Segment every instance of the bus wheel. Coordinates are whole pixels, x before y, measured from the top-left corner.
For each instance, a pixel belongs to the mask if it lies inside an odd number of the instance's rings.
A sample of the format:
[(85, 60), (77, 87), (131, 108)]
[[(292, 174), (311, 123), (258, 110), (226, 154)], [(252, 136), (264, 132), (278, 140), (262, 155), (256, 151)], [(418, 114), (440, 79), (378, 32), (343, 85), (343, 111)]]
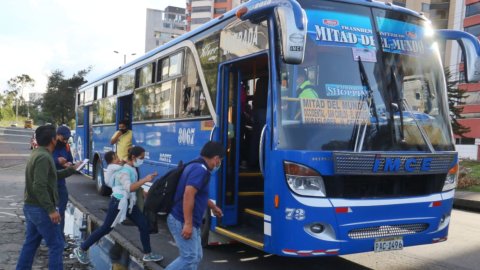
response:
[(206, 247), (208, 244), (208, 238), (211, 224), (211, 220), (210, 209), (207, 207), (202, 220), (201, 229), (201, 239), (202, 247)]
[(104, 178), (103, 170), (101, 162), (101, 158), (97, 160), (95, 176), (96, 180), (96, 185), (97, 193), (102, 196), (108, 195), (107, 194), (107, 186), (105, 185)]

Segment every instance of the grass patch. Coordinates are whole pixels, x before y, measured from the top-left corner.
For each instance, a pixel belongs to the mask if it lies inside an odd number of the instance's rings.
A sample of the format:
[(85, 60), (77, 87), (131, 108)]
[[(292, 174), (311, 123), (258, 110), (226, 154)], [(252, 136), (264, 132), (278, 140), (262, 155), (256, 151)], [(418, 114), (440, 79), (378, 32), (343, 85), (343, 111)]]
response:
[(466, 191), (480, 192), (480, 162), (472, 160), (465, 160), (460, 162), (460, 169), (458, 183), (457, 190)]

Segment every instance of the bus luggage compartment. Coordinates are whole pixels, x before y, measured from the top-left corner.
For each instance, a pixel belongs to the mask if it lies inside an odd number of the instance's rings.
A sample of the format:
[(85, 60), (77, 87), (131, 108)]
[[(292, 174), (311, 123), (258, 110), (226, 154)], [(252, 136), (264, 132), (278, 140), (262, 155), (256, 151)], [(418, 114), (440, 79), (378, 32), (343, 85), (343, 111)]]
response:
[(416, 245), (434, 243), (439, 242), (439, 240), (446, 240), (453, 200), (453, 191), (425, 196), (404, 198), (382, 199), (332, 199), (330, 200), (335, 209), (339, 239), (344, 240), (341, 244), (341, 254), (346, 254), (373, 251), (376, 239), (383, 239), (397, 237), (403, 241), (402, 246), (405, 247)]

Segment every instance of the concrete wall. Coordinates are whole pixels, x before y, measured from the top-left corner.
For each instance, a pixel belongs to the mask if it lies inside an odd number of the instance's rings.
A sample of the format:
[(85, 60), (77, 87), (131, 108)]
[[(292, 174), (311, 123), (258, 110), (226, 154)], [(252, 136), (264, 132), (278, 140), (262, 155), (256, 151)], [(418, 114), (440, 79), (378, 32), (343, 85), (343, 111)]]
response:
[(479, 145), (456, 145), (456, 148), (458, 152), (459, 158), (460, 159), (469, 159), (478, 160), (479, 149)]

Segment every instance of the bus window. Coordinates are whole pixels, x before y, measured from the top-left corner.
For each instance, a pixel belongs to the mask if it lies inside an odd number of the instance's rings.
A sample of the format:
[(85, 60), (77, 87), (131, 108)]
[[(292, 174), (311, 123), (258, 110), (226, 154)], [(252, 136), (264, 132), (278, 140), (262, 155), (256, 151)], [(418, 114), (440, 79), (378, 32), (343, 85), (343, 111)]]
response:
[(96, 91), (95, 100), (99, 100), (103, 98), (103, 85), (100, 85), (96, 87)]
[(134, 86), (135, 78), (135, 70), (131, 70), (119, 76), (118, 81), (118, 93), (120, 93), (133, 90)]
[(182, 84), (182, 78), (178, 78), (170, 81), (141, 89), (136, 90), (134, 94), (133, 109), (133, 121), (143, 121), (167, 119), (171, 119), (175, 118), (174, 111), (175, 113), (175, 92), (180, 91)]
[(77, 123), (78, 121), (77, 125), (79, 126), (83, 126), (84, 124), (84, 108), (83, 106), (79, 106), (77, 109)]
[(99, 124), (103, 124), (103, 115), (101, 111), (103, 109), (101, 105), (101, 101), (96, 101), (95, 103), (94, 101), (92, 108), (93, 106), (93, 124), (95, 125)]
[(168, 79), (169, 75), (169, 66), (170, 60), (168, 57), (162, 60), (161, 61), (161, 65), (158, 66), (162, 67), (159, 69), (159, 73), (158, 80), (161, 81)]
[(87, 103), (93, 101), (94, 97), (94, 88), (88, 88), (90, 89), (85, 90), (85, 103)]
[(152, 63), (148, 65), (143, 67), (140, 71), (139, 87), (140, 87), (151, 84), (152, 82), (152, 75), (153, 65)]
[(169, 76), (170, 77), (176, 76), (181, 74), (182, 63), (183, 58), (182, 60), (183, 53), (179, 53), (170, 57), (170, 61)]
[(206, 105), (205, 97), (201, 83), (198, 74), (197, 69), (193, 55), (189, 50), (187, 54), (186, 63), (186, 69), (185, 84), (182, 90), (178, 97), (179, 102), (180, 101), (178, 113), (179, 117), (187, 117), (202, 116), (209, 115), (209, 111)]
[(114, 80), (113, 80), (107, 83), (107, 92), (106, 96), (109, 97), (113, 95), (114, 95)]
[(116, 118), (117, 98), (115, 97), (110, 97), (112, 98), (107, 98), (101, 101), (100, 107), (100, 111), (102, 116), (103, 122), (103, 124), (109, 124), (116, 123)]

